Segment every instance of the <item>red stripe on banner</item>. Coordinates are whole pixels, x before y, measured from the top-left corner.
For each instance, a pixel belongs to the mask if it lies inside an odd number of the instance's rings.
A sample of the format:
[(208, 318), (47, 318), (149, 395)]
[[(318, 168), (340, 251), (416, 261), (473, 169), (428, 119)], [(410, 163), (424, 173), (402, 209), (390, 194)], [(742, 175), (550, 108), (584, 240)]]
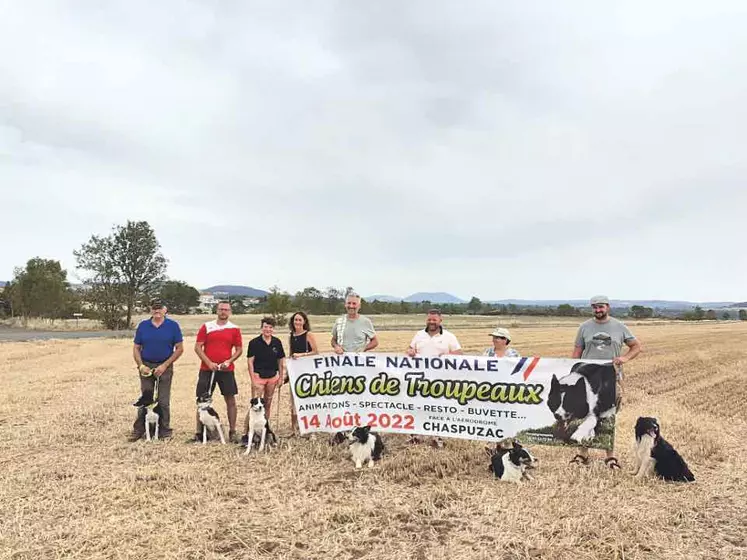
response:
[(533, 357), (532, 361), (528, 367), (525, 371), (523, 375), (523, 379), (526, 381), (529, 376), (533, 370), (536, 366), (540, 359), (540, 357)]

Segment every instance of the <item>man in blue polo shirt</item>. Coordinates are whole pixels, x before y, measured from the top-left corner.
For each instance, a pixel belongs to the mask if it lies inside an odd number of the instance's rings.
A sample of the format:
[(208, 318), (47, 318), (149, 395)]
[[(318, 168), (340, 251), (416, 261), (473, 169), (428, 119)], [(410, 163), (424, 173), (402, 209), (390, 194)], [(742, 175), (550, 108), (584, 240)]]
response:
[[(158, 401), (162, 410), (161, 424), (158, 437), (171, 438), (172, 431), (170, 425), (170, 396), (173, 373), (173, 363), (183, 354), (183, 337), (179, 324), (165, 316), (167, 309), (160, 301), (156, 300), (151, 303), (151, 318), (139, 322), (134, 339), (133, 356), (139, 372), (141, 391), (154, 390), (155, 378), (159, 378)], [(141, 412), (133, 425), (133, 432), (129, 440), (136, 441), (145, 435), (144, 412)]]

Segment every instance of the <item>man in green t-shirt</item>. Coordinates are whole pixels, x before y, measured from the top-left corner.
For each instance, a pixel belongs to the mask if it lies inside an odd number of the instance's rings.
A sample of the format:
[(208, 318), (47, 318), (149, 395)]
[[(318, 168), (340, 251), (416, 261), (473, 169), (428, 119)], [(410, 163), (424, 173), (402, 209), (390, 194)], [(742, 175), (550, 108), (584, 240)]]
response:
[(344, 352), (364, 352), (372, 350), (378, 346), (378, 339), (373, 324), (369, 318), (359, 314), (361, 303), (361, 298), (355, 291), (346, 295), (345, 306), (347, 313), (336, 319), (332, 331), (331, 346), (338, 355)]
[[(572, 357), (576, 359), (588, 359), (609, 360), (614, 363), (617, 374), (616, 397), (616, 410), (619, 411), (622, 400), (622, 368), (623, 364), (635, 358), (642, 350), (641, 343), (631, 332), (625, 324), (609, 315), (610, 304), (607, 296), (594, 296), (590, 301), (594, 317), (581, 324), (578, 330)], [(605, 461), (606, 465), (613, 470), (621, 468), (612, 448), (609, 449)], [(582, 447), (572, 462), (584, 464), (589, 464), (588, 448)], [(621, 354), (625, 345), (628, 349), (627, 353)]]

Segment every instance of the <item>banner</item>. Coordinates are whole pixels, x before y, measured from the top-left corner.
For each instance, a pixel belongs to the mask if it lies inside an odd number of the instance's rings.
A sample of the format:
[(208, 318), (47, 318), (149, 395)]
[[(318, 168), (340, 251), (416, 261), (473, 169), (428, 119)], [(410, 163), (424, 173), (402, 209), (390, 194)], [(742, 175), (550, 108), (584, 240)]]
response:
[(439, 357), (410, 357), (399, 354), (371, 353), (327, 354), (286, 360), (301, 433), (347, 431), (356, 426), (370, 425), (373, 431), (497, 442), (507, 438), (516, 438), (524, 442), (612, 449), (614, 441), (616, 390), (616, 373), (611, 361), (541, 358), (499, 358), (480, 356), (447, 355)]

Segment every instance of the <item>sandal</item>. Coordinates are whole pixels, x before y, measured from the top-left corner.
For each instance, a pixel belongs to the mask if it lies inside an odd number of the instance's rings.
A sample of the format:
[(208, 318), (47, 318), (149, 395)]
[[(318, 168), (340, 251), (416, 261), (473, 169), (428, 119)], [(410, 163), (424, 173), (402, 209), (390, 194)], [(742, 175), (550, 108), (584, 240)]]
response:
[(609, 457), (604, 460), (605, 465), (612, 470), (621, 470), (621, 467), (619, 463), (617, 458), (613, 457)]
[(591, 461), (589, 457), (584, 455), (578, 454), (576, 454), (570, 462), (570, 464), (587, 465), (589, 465)]

